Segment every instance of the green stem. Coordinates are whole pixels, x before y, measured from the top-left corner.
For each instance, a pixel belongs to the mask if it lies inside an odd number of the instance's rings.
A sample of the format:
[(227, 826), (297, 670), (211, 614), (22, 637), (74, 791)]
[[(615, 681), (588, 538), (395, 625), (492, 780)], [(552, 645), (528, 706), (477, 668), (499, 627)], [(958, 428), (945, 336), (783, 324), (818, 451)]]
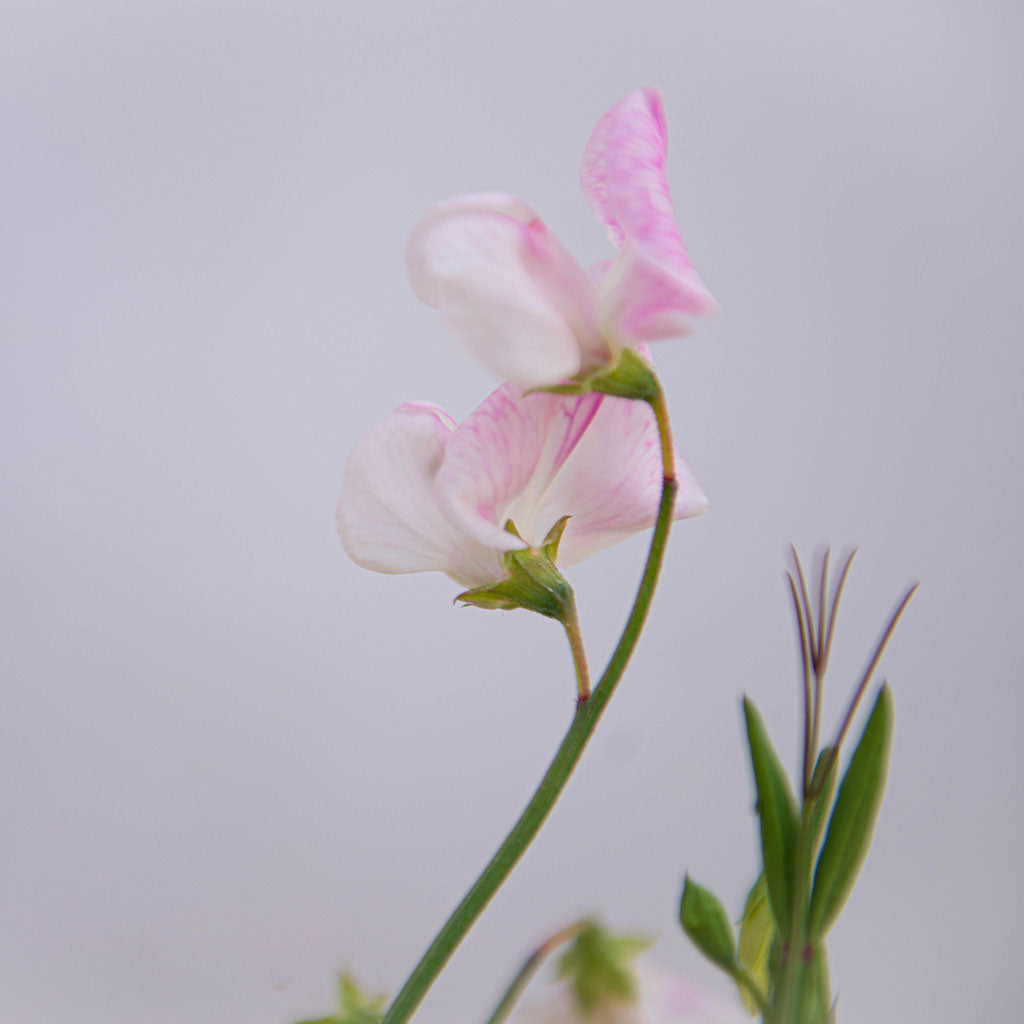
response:
[(572, 722), (548, 769), (517, 822), (480, 875), (447, 920), (388, 1009), (380, 1024), (406, 1024), (464, 937), (534, 839), (565, 786), (627, 666), (645, 622), (663, 560), (667, 538), (671, 526), (678, 487), (664, 395), (660, 389), (651, 403), (658, 425), (663, 457), (663, 486), (653, 536), (638, 591), (620, 639), (591, 697), (578, 703)]
[(523, 992), (545, 959), (559, 946), (571, 940), (590, 925), (589, 921), (583, 920), (558, 931), (542, 943), (527, 959), (508, 987), (497, 1007), (488, 1019), (487, 1024), (503, 1024)]
[(791, 905), (791, 930), (786, 939), (786, 958), (782, 968), (776, 1005), (778, 1024), (801, 1024), (797, 1017), (804, 964), (804, 953), (807, 940), (806, 916), (810, 883), (809, 858), (807, 853), (811, 830), (810, 814), (811, 802), (805, 797), (802, 809)]

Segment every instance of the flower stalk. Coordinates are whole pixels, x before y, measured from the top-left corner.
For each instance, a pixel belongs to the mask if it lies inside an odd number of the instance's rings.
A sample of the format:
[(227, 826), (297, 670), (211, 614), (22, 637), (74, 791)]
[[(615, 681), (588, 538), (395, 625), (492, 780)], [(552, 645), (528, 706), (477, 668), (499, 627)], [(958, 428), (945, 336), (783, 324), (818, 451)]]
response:
[(574, 600), (565, 619), (564, 626), (569, 643), (576, 675), (577, 689), (577, 703), (582, 704), (590, 698), (591, 690), (588, 663), (580, 629), (577, 611)]
[(522, 994), (547, 957), (560, 946), (572, 940), (592, 924), (586, 920), (580, 920), (552, 934), (531, 953), (515, 976), (503, 995), (498, 1005), (485, 1024), (503, 1024), (509, 1015)]
[(546, 773), (520, 816), (491, 859), (440, 930), (385, 1013), (381, 1024), (406, 1024), (466, 934), (514, 868), (539, 831), (565, 787), (618, 684), (633, 653), (646, 620), (662, 565), (678, 488), (665, 396), (660, 387), (651, 402), (657, 422), (663, 458), (663, 483), (657, 517), (645, 566), (634, 602), (618, 642), (601, 677), (588, 699), (579, 700), (571, 723)]

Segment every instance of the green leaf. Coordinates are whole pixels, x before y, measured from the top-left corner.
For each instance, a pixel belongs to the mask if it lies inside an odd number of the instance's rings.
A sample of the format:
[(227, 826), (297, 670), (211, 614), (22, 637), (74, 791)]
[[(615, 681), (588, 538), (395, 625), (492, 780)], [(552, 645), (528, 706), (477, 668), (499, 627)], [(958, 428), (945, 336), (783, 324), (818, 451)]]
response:
[(769, 739), (760, 715), (751, 701), (745, 697), (743, 704), (757, 796), (757, 809), (760, 820), (762, 854), (768, 897), (777, 928), (784, 937), (790, 934), (792, 911), (791, 903), (799, 833), (798, 811), (789, 783)]
[(680, 907), (680, 921), (685, 932), (701, 952), (710, 960), (728, 971), (734, 970), (737, 965), (736, 941), (732, 925), (723, 906), (716, 896), (708, 890), (694, 882), (687, 876), (685, 880)]
[[(767, 897), (766, 883), (762, 872), (748, 893), (740, 923), (738, 951), (738, 964), (763, 992), (769, 992), (772, 986), (769, 959), (776, 931)], [(739, 985), (740, 994), (749, 1012), (753, 1015), (757, 1013), (758, 1007), (744, 986)]]
[(827, 933), (845, 903), (867, 851), (885, 785), (892, 730), (892, 697), (886, 684), (880, 692), (841, 783), (815, 873), (809, 920), (810, 935), (815, 940)]

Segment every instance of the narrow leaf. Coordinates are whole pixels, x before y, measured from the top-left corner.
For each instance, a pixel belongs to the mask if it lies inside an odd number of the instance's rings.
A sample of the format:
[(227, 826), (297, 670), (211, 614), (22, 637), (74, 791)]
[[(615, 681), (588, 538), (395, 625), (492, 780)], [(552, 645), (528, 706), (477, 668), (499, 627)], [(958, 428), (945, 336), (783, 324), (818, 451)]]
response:
[(812, 778), (809, 797), (812, 801), (809, 819), (810, 838), (807, 847), (807, 858), (805, 869), (809, 875), (813, 860), (817, 853), (836, 783), (838, 756), (835, 748), (830, 746), (824, 748), (817, 759)]
[(736, 941), (732, 925), (723, 906), (716, 896), (708, 890), (694, 882), (687, 875), (680, 905), (680, 920), (684, 931), (701, 952), (714, 963), (728, 971), (734, 970), (737, 965)]
[(744, 697), (744, 711), (756, 789), (764, 871), (770, 905), (779, 931), (784, 937), (789, 935), (792, 915), (791, 899), (799, 830), (796, 804), (789, 783), (769, 739), (760, 715), (751, 701)]
[(888, 685), (882, 687), (840, 786), (815, 873), (809, 920), (810, 936), (815, 940), (827, 933), (845, 903), (867, 851), (885, 785), (892, 730), (892, 698)]

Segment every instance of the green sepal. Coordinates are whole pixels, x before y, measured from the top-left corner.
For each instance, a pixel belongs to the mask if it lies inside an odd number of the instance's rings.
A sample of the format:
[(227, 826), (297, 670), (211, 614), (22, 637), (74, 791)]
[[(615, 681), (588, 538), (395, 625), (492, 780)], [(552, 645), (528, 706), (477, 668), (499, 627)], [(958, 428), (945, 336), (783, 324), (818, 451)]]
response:
[[(519, 608), (530, 610), (565, 623), (571, 618), (574, 606), (574, 596), (571, 586), (555, 565), (558, 547), (570, 516), (565, 516), (552, 527), (539, 548), (518, 549), (504, 553), (504, 577), (493, 584), (468, 590), (458, 595), (455, 600), (465, 604), (487, 609), (509, 610)], [(511, 520), (505, 527), (507, 531), (520, 537)]]
[(344, 972), (339, 975), (337, 988), (338, 1012), (333, 1016), (301, 1022), (298, 1024), (379, 1024), (383, 1017), (387, 1003), (387, 996), (369, 996), (359, 989), (348, 972)]
[(711, 892), (693, 881), (686, 875), (679, 911), (680, 921), (685, 932), (697, 948), (710, 960), (727, 971), (732, 972), (737, 966), (736, 940), (732, 924), (720, 900)]
[(541, 549), (551, 562), (555, 562), (561, 540), (567, 525), (572, 516), (566, 515), (561, 518), (551, 527), (543, 541)]
[(660, 387), (652, 367), (639, 353), (630, 348), (624, 348), (619, 353), (615, 362), (598, 370), (592, 374), (557, 385), (534, 389), (535, 391), (562, 395), (582, 395), (590, 393), (598, 393), (649, 402), (653, 402), (660, 394)]
[(789, 783), (769, 739), (760, 715), (751, 701), (744, 697), (743, 705), (757, 796), (757, 812), (759, 816), (764, 873), (770, 905), (780, 935), (789, 936), (791, 927), (793, 884), (799, 834), (798, 811)]
[[(766, 885), (762, 871), (747, 895), (741, 920), (738, 947), (738, 963), (740, 968), (745, 971), (762, 992), (770, 992), (772, 985), (772, 976), (770, 968), (770, 955), (776, 935), (775, 927), (768, 901)], [(754, 1016), (760, 1011), (744, 985), (738, 985), (739, 992), (748, 1011)]]
[(814, 942), (827, 933), (846, 901), (867, 851), (885, 785), (892, 731), (892, 698), (888, 685), (883, 685), (840, 785), (815, 873), (809, 916), (809, 935)]
[(613, 366), (594, 375), (586, 380), (591, 391), (619, 397), (652, 402), (659, 396), (660, 388), (653, 367), (634, 349), (626, 348), (620, 352), (618, 360)]
[(578, 1006), (584, 1017), (590, 1017), (603, 1004), (610, 1002), (632, 1002), (637, 995), (631, 961), (651, 945), (651, 940), (640, 936), (613, 935), (595, 922), (590, 922), (575, 938), (560, 959), (557, 968), (558, 977), (567, 980), (571, 986)]

